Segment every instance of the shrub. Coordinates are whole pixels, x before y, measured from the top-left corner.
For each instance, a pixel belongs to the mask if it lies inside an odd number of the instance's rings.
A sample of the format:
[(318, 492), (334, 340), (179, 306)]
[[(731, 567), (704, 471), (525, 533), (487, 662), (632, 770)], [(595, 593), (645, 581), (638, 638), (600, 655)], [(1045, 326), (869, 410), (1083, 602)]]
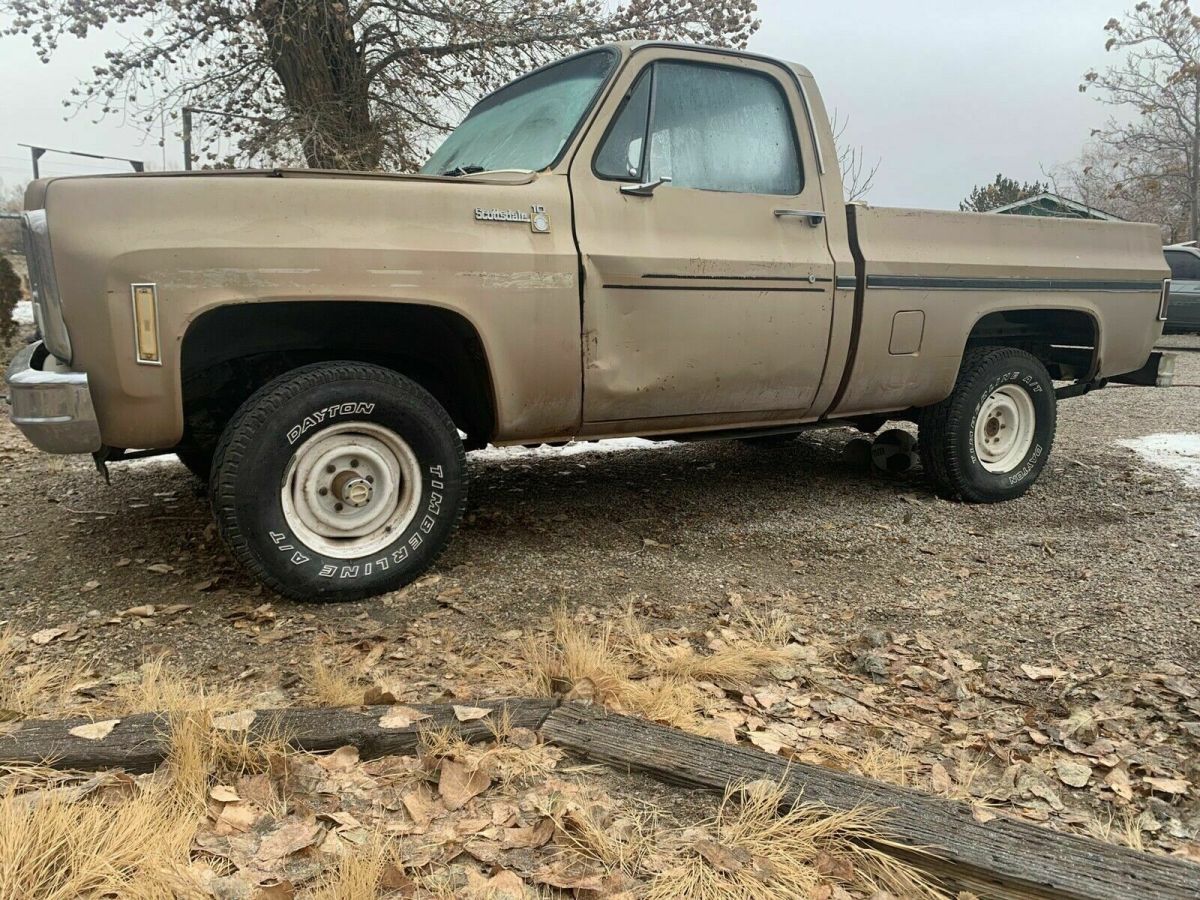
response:
[(0, 345), (6, 344), (15, 338), (17, 333), (17, 324), (14, 318), (15, 306), (22, 296), (21, 280), (7, 257), (0, 255)]

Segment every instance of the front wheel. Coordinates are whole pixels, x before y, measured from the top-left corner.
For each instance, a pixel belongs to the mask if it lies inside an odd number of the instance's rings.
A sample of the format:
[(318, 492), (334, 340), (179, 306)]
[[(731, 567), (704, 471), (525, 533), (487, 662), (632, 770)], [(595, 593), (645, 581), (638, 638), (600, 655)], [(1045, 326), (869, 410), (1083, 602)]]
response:
[(353, 362), (329, 362), (297, 369), (270, 382), (243, 404), (226, 427), (214, 455), (210, 493), (218, 529), (238, 561), (269, 587), (296, 600), (329, 602), (359, 599), (394, 590), (413, 580), (436, 560), (458, 523), (466, 501), (465, 455), (456, 427), (442, 406), (419, 385), (390, 369)]
[(919, 449), (925, 472), (943, 492), (971, 502), (997, 502), (1020, 497), (1036, 481), (1048, 460), (1056, 429), (1056, 400), (1053, 384), (1043, 363), (1027, 352), (1016, 348), (996, 347), (971, 350), (964, 359), (953, 393), (940, 403), (923, 409), (919, 417)]

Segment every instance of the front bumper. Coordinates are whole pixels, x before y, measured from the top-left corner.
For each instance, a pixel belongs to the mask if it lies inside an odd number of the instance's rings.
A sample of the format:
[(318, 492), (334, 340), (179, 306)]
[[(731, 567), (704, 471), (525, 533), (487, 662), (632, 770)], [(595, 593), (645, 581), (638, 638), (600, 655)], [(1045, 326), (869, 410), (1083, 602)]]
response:
[(12, 361), (6, 373), (12, 421), (36, 447), (46, 452), (64, 454), (91, 453), (101, 449), (101, 437), (86, 373), (58, 369), (59, 365), (39, 341), (21, 350)]

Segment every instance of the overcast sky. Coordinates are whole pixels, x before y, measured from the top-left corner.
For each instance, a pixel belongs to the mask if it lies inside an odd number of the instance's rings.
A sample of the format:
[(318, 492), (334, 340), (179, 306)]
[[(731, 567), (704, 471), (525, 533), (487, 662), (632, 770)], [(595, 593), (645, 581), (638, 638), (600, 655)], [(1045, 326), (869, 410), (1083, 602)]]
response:
[[(813, 72), (829, 106), (850, 119), (847, 138), (881, 163), (871, 203), (953, 209), (975, 184), (991, 180), (998, 171), (1025, 181), (1041, 178), (1041, 170), (1075, 158), (1092, 129), (1103, 124), (1110, 112), (1091, 96), (1078, 93), (1080, 78), (1089, 68), (1106, 66), (1104, 23), (1132, 4), (1132, 0), (908, 0), (759, 0), (762, 28), (751, 49), (806, 64)], [(163, 168), (163, 151), (117, 117), (93, 125), (87, 112), (64, 122), (61, 102), (109, 46), (119, 45), (118, 36), (101, 34), (84, 41), (66, 40), (50, 65), (39, 64), (26, 39), (0, 38), (0, 178), (8, 187), (29, 178), (28, 150), (16, 145), (21, 142), (141, 158)], [(100, 162), (48, 155), (43, 158), (43, 174), (81, 173), (111, 168)], [(178, 166), (181, 155), (177, 141), (168, 139), (166, 167)]]

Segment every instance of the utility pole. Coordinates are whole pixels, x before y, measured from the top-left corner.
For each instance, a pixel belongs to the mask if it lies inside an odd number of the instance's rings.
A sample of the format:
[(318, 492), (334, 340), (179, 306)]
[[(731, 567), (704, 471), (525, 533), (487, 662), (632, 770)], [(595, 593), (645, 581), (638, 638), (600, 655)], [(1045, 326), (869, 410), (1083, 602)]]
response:
[(182, 125), (182, 135), (184, 159), (184, 169), (189, 172), (192, 168), (192, 150), (193, 114), (199, 114), (230, 118), (243, 119), (263, 123), (274, 124), (274, 120), (264, 117), (260, 117), (212, 109), (188, 106), (184, 106), (181, 111)]
[(48, 152), (105, 160), (115, 160), (129, 163), (135, 172), (144, 172), (144, 161), (136, 159), (104, 155), (72, 150), (64, 150), (20, 143), (17, 145), (30, 148), (33, 174), (35, 180), (40, 177), (39, 159)]
[(182, 134), (184, 161), (184, 167), (185, 171), (190, 171), (192, 167), (192, 119), (193, 107), (187, 106), (182, 107)]

